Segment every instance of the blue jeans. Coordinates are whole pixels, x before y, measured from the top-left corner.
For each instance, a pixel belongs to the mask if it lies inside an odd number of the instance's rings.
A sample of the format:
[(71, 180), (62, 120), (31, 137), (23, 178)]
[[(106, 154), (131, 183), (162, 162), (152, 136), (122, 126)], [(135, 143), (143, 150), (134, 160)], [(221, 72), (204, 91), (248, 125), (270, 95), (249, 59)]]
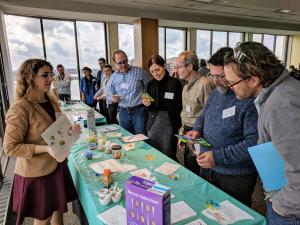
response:
[(268, 200), (267, 201), (267, 224), (270, 225), (300, 225), (300, 217), (284, 217), (275, 212), (272, 207), (272, 203)]
[(136, 107), (132, 109), (128, 109), (120, 107), (119, 110), (119, 118), (120, 126), (133, 134), (146, 134), (146, 130), (147, 112), (146, 107), (142, 106), (138, 107)]

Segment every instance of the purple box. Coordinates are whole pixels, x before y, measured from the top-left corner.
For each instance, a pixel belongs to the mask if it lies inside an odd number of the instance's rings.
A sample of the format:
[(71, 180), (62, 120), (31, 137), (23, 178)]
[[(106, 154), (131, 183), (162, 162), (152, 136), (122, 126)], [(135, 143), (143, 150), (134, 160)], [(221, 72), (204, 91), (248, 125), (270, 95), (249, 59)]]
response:
[(127, 180), (125, 186), (126, 203), (127, 225), (167, 225), (171, 224), (171, 213), (170, 209), (171, 203), (171, 190), (167, 187), (154, 182), (149, 181), (139, 177), (133, 176)]

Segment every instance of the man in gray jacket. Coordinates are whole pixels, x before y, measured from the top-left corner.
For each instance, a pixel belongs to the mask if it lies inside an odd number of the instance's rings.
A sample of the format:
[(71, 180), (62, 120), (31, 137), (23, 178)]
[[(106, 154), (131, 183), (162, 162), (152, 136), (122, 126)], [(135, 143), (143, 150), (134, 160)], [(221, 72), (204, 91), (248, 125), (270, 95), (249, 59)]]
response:
[(253, 42), (245, 42), (236, 47), (234, 54), (228, 55), (225, 60), (225, 72), (227, 81), (230, 88), (234, 91), (238, 98), (247, 98), (256, 97), (255, 103), (259, 114), (258, 125), (259, 139), (258, 143), (263, 143), (272, 141), (276, 149), (283, 159), (285, 163), (285, 172), (288, 182), (281, 190), (267, 193), (267, 220), (269, 225), (275, 225), (300, 224), (300, 82), (293, 78), (276, 57), (268, 48), (259, 43)]

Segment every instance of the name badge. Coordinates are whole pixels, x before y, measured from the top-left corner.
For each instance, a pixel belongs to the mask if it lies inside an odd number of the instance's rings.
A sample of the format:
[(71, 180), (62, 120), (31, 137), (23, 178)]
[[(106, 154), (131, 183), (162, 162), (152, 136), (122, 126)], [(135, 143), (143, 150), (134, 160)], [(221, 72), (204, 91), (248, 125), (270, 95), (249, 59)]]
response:
[(224, 110), (223, 111), (222, 119), (224, 119), (235, 115), (235, 113), (236, 107), (234, 106), (231, 107)]
[(191, 111), (191, 106), (187, 105), (186, 106), (186, 112), (190, 113)]
[(129, 84), (125, 83), (121, 83), (121, 88), (124, 89), (128, 89), (129, 88)]
[(173, 100), (174, 96), (174, 93), (166, 92), (165, 93), (164, 98), (167, 99)]

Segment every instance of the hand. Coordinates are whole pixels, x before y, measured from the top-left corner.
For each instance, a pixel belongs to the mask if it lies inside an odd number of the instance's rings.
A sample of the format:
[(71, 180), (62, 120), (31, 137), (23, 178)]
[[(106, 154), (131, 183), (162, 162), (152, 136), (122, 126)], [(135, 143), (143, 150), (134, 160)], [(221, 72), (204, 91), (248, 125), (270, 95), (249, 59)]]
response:
[(142, 99), (142, 103), (146, 106), (147, 106), (147, 107), (151, 105), (151, 101), (147, 98), (143, 98), (145, 99)]
[(184, 143), (180, 140), (178, 140), (177, 145), (179, 149), (179, 150), (184, 151), (185, 147), (185, 143)]
[(189, 136), (191, 138), (195, 139), (201, 136), (201, 133), (198, 131), (196, 131), (192, 130), (193, 131), (189, 131), (187, 134), (187, 136)]
[(85, 97), (83, 96), (80, 97), (81, 101), (85, 101)]
[(213, 168), (215, 165), (213, 157), (212, 151), (209, 151), (205, 152), (201, 154), (199, 154), (196, 158), (196, 160), (198, 164), (200, 167), (208, 169), (209, 168)]
[(119, 102), (120, 100), (120, 96), (112, 96), (112, 102), (115, 103)]

